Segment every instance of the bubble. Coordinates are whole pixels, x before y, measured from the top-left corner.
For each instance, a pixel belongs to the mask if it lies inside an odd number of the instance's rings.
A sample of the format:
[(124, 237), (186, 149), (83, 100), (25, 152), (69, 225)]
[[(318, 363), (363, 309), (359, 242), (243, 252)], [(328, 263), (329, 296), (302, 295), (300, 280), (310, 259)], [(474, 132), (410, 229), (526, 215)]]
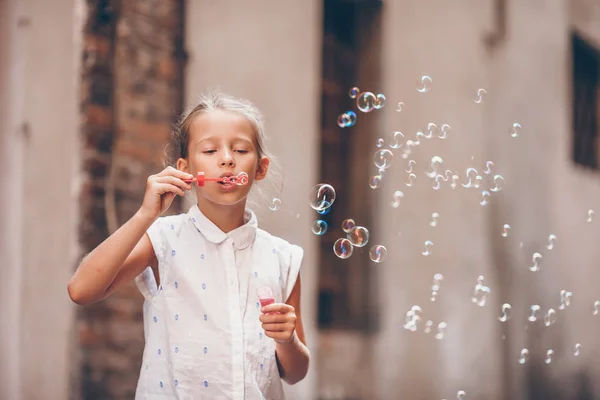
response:
[(430, 178), (434, 178), (438, 175), (439, 169), (442, 165), (444, 161), (443, 160), (440, 156), (433, 156), (430, 162), (430, 166), (431, 170), (425, 172), (425, 175)]
[(582, 346), (580, 343), (576, 343), (578, 344), (575, 344), (574, 349), (574, 356), (578, 356), (580, 355), (580, 351)]
[(500, 317), (498, 317), (498, 320), (502, 322), (506, 322), (507, 321), (511, 318), (512, 312), (512, 308), (510, 304), (506, 303), (502, 305), (501, 310), (502, 313)]
[(555, 310), (551, 308), (552, 309), (549, 309), (544, 319), (545, 326), (549, 327), (551, 325), (555, 323), (557, 319), (557, 315)]
[(383, 147), (384, 143), (384, 140), (382, 138), (378, 138), (376, 142), (376, 147), (379, 148)]
[(551, 250), (554, 248), (555, 242), (557, 238), (556, 235), (552, 234), (550, 234), (548, 238), (549, 244), (545, 247), (549, 250)]
[(355, 222), (353, 219), (347, 218), (349, 219), (345, 219), (342, 223), (342, 229), (345, 233), (349, 233), (356, 227)]
[(403, 109), (405, 104), (403, 102), (399, 102), (397, 105), (396, 111), (399, 112), (401, 112)]
[(507, 237), (508, 235), (508, 233), (511, 227), (509, 224), (504, 224), (503, 228), (502, 237)]
[(441, 282), (442, 282), (444, 278), (442, 274), (440, 273), (436, 273), (433, 278), (433, 282), (431, 290), (432, 290), (430, 301), (435, 302), (441, 286)]
[(431, 228), (432, 227), (436, 227), (437, 225), (437, 221), (439, 218), (439, 213), (434, 212), (432, 215), (432, 219), (430, 223)]
[(481, 206), (484, 206), (488, 204), (488, 198), (490, 197), (490, 193), (489, 192), (484, 190), (483, 192), (482, 190), (482, 199), (480, 203)]
[(349, 97), (353, 99), (355, 99), (360, 93), (360, 89), (357, 87), (352, 87), (349, 91)]
[(472, 302), (480, 307), (484, 307), (487, 302), (487, 297), (491, 292), (490, 288), (483, 284), (484, 278), (483, 276), (479, 276), (472, 297)]
[(439, 340), (443, 339), (445, 334), (445, 330), (447, 326), (447, 323), (445, 322), (441, 322), (438, 324), (437, 331), (437, 332), (435, 336), (436, 339)]
[(593, 213), (594, 215), (594, 210), (590, 209), (589, 211), (588, 209), (588, 213), (587, 222), (591, 222), (592, 221)]
[(547, 364), (550, 364), (552, 360), (552, 357), (554, 353), (552, 349), (549, 349), (548, 351), (547, 349), (545, 362)]
[(532, 259), (532, 264), (529, 268), (530, 271), (535, 272), (539, 271), (539, 261), (542, 257), (542, 255), (541, 254), (536, 252), (536, 253), (533, 254)]
[(443, 124), (441, 127), (441, 134), (439, 135), (438, 136), (439, 139), (445, 139), (448, 137), (448, 133), (451, 129), (451, 126), (447, 124)]
[(322, 220), (315, 220), (313, 224), (312, 229), (311, 229), (314, 234), (320, 236), (326, 233), (328, 226), (326, 222)]
[(528, 317), (528, 321), (531, 322), (536, 322), (537, 320), (537, 313), (540, 309), (540, 306), (538, 305), (532, 305), (530, 308), (530, 314)]
[(424, 75), (419, 79), (417, 90), (422, 93), (424, 93), (428, 91), (429, 90), (432, 83), (432, 79), (430, 76)]
[(377, 94), (375, 103), (374, 104), (374, 108), (376, 109), (380, 109), (384, 107), (386, 100), (386, 98), (384, 94)]
[(432, 320), (428, 320), (425, 325), (424, 332), (424, 333), (429, 334), (431, 331), (431, 327), (433, 326), (434, 322)]
[(385, 246), (381, 245), (375, 245), (373, 246), (372, 246), (369, 252), (370, 258), (373, 262), (379, 263), (383, 262), (387, 254), (387, 250)]
[(424, 244), (424, 249), (422, 253), (425, 256), (429, 256), (432, 252), (433, 241), (427, 240)]
[(487, 94), (487, 92), (485, 89), (481, 88), (477, 90), (477, 96), (475, 100), (473, 101), (478, 104), (479, 104), (483, 102), (483, 96)]
[(501, 191), (504, 187), (504, 178), (500, 175), (495, 175), (493, 178), (493, 182), (495, 186), (490, 189), (493, 192), (497, 192)]
[(269, 207), (270, 210), (273, 211), (278, 211), (280, 208), (282, 202), (281, 201), (279, 198), (273, 198), (270, 206)]
[(368, 243), (369, 237), (369, 231), (365, 227), (357, 226), (346, 235), (352, 245), (356, 247), (364, 247)]
[(519, 361), (520, 364), (525, 364), (528, 358), (529, 354), (529, 353), (528, 349), (525, 348), (521, 350)]
[(398, 190), (399, 191), (395, 191), (393, 195), (393, 199), (391, 204), (393, 208), (398, 208), (400, 205), (400, 200), (404, 197), (404, 193), (402, 191)]
[(337, 122), (338, 126), (342, 128), (350, 127), (355, 125), (357, 116), (356, 117), (356, 113), (352, 111), (348, 111), (347, 113), (340, 114), (338, 117)]
[(382, 177), (383, 176), (378, 174), (373, 176), (369, 179), (369, 185), (372, 189), (376, 189), (380, 187), (381, 185)]
[(407, 180), (409, 181), (405, 183), (406, 186), (411, 187), (414, 185), (416, 179), (416, 175), (412, 173), (410, 175), (409, 173)]
[(518, 123), (513, 123), (511, 130), (511, 137), (516, 138), (519, 136), (520, 136), (522, 126)]
[(395, 131), (392, 138), (391, 143), (390, 141), (389, 147), (393, 149), (397, 149), (401, 147), (404, 143), (405, 138), (402, 132), (398, 131)]
[(350, 257), (353, 253), (353, 249), (352, 245), (348, 239), (340, 238), (336, 240), (333, 246), (333, 250), (335, 255), (341, 259), (346, 259)]
[(572, 297), (572, 293), (564, 289), (560, 291), (560, 301), (559, 310), (563, 310), (567, 307), (570, 306), (570, 302)]
[(488, 175), (492, 173), (491, 167), (495, 165), (494, 164), (492, 161), (487, 161), (486, 164), (486, 169), (484, 170), (484, 174)]
[(323, 211), (330, 207), (334, 202), (336, 198), (336, 193), (334, 188), (330, 184), (321, 183), (313, 187), (310, 194), (310, 206), (318, 212)]
[(392, 163), (393, 155), (392, 151), (388, 149), (381, 149), (374, 152), (373, 159), (374, 165), (381, 170), (385, 170), (391, 167)]
[(460, 179), (459, 175), (455, 174), (453, 174), (451, 179), (452, 179), (450, 186), (452, 189), (456, 189), (458, 183)]
[(357, 98), (357, 108), (361, 111), (367, 113), (373, 111), (378, 101), (376, 96), (371, 92), (365, 92), (360, 94)]
[(406, 314), (405, 320), (405, 324), (402, 326), (406, 329), (414, 332), (418, 329), (418, 325), (421, 320), (421, 318), (420, 314), (422, 310), (419, 306), (415, 305)]
[(598, 300), (594, 302), (593, 316), (594, 315), (598, 315), (600, 311), (600, 300)]
[[(317, 211), (320, 215), (326, 215), (330, 213), (331, 211), (331, 207), (321, 210)], [(297, 217), (298, 219), (299, 215), (298, 213)]]
[(457, 400), (465, 400), (466, 392), (462, 390), (459, 390), (457, 393)]

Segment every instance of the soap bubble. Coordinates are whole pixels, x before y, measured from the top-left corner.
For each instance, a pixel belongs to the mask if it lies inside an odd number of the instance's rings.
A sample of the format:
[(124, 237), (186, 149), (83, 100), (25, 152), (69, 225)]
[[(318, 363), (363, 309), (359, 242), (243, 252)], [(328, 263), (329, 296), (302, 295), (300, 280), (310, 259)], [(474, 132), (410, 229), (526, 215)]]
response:
[(376, 96), (376, 100), (374, 106), (375, 109), (379, 109), (383, 108), (385, 104), (386, 98), (384, 94), (379, 94)]
[(348, 239), (344, 238), (338, 238), (334, 244), (333, 247), (334, 254), (338, 257), (342, 259), (347, 259), (352, 255), (353, 251), (353, 247), (351, 243)]
[(279, 210), (280, 207), (282, 202), (281, 201), (279, 198), (273, 198), (270, 207), (269, 205), (269, 209), (272, 211), (276, 211)]
[(355, 99), (360, 93), (360, 89), (357, 87), (352, 87), (349, 91), (349, 97), (353, 99)]
[(373, 159), (374, 165), (381, 170), (385, 170), (391, 167), (392, 163), (393, 155), (392, 151), (388, 149), (381, 149), (374, 152)]
[(328, 226), (326, 222), (322, 220), (315, 220), (312, 227), (312, 232), (316, 235), (320, 236), (326, 233)]
[(356, 227), (346, 235), (352, 245), (358, 247), (364, 247), (368, 243), (369, 237), (369, 230), (364, 227), (360, 226), (356, 226)]
[(420, 78), (417, 89), (419, 92), (423, 93), (427, 92), (430, 88), (431, 87), (432, 79), (430, 76), (425, 75)]
[(387, 250), (385, 246), (381, 245), (375, 245), (373, 246), (372, 246), (369, 252), (370, 258), (373, 262), (379, 263), (383, 262), (387, 254)]
[(346, 219), (342, 222), (342, 229), (345, 233), (349, 233), (354, 229), (356, 225), (354, 220), (350, 218)]
[(319, 212), (321, 212), (332, 206), (336, 198), (336, 193), (334, 188), (330, 184), (321, 183), (313, 187), (310, 194), (310, 207)]
[(364, 92), (359, 95), (357, 99), (357, 108), (361, 111), (367, 113), (373, 111), (378, 101), (376, 96), (371, 92)]
[(369, 181), (369, 185), (372, 189), (376, 189), (380, 187), (381, 186), (382, 176), (379, 174), (371, 177)]

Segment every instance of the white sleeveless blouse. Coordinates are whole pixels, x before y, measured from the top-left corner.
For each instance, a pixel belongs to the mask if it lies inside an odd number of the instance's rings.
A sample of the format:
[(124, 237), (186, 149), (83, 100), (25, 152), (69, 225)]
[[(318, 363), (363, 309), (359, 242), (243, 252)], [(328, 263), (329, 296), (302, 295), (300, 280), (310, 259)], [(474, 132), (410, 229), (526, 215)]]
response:
[(276, 362), (274, 340), (265, 336), (259, 320), (260, 312), (257, 289), (264, 286), (270, 286), (275, 296), (275, 302), (286, 302), (297, 280), (303, 255), (303, 249), (257, 228), (256, 215), (246, 209), (244, 225), (226, 234), (204, 216), (195, 204), (188, 213), (159, 218), (147, 231), (157, 257), (160, 282), (158, 288), (150, 266), (135, 279), (144, 298), (144, 320), (145, 346), (142, 365), (135, 399), (215, 399), (282, 400), (284, 396)]

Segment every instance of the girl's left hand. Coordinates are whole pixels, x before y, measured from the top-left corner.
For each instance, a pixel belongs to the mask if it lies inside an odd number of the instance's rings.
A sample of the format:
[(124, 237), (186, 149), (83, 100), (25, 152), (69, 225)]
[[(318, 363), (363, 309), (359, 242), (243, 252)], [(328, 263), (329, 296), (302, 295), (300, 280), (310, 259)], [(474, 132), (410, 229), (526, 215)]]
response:
[(262, 313), (259, 318), (262, 323), (262, 327), (265, 331), (265, 335), (276, 340), (278, 343), (287, 343), (292, 341), (296, 326), (296, 316), (294, 307), (284, 303), (274, 303), (261, 308)]

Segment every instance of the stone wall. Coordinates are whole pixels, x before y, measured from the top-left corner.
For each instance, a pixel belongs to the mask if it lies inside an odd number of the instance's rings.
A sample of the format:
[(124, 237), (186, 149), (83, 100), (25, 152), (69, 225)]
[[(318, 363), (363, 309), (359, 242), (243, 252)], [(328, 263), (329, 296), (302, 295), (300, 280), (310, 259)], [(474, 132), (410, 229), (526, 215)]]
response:
[[(147, 0), (133, 2), (107, 1), (88, 2), (88, 18), (85, 28), (85, 50), (83, 55), (82, 102), (83, 167), (85, 175), (81, 192), (80, 239), (84, 254), (90, 251), (132, 216), (141, 204), (147, 177), (163, 168), (163, 157), (171, 126), (182, 110), (183, 62), (183, 2), (178, 0), (161, 1)], [(80, 377), (73, 380), (81, 387), (74, 390), (86, 399), (103, 398), (132, 398), (136, 388), (144, 343), (142, 320), (142, 299), (133, 281), (102, 302), (80, 309), (77, 326), (81, 348), (80, 355)], [(179, 203), (175, 203), (170, 212), (177, 212)]]

